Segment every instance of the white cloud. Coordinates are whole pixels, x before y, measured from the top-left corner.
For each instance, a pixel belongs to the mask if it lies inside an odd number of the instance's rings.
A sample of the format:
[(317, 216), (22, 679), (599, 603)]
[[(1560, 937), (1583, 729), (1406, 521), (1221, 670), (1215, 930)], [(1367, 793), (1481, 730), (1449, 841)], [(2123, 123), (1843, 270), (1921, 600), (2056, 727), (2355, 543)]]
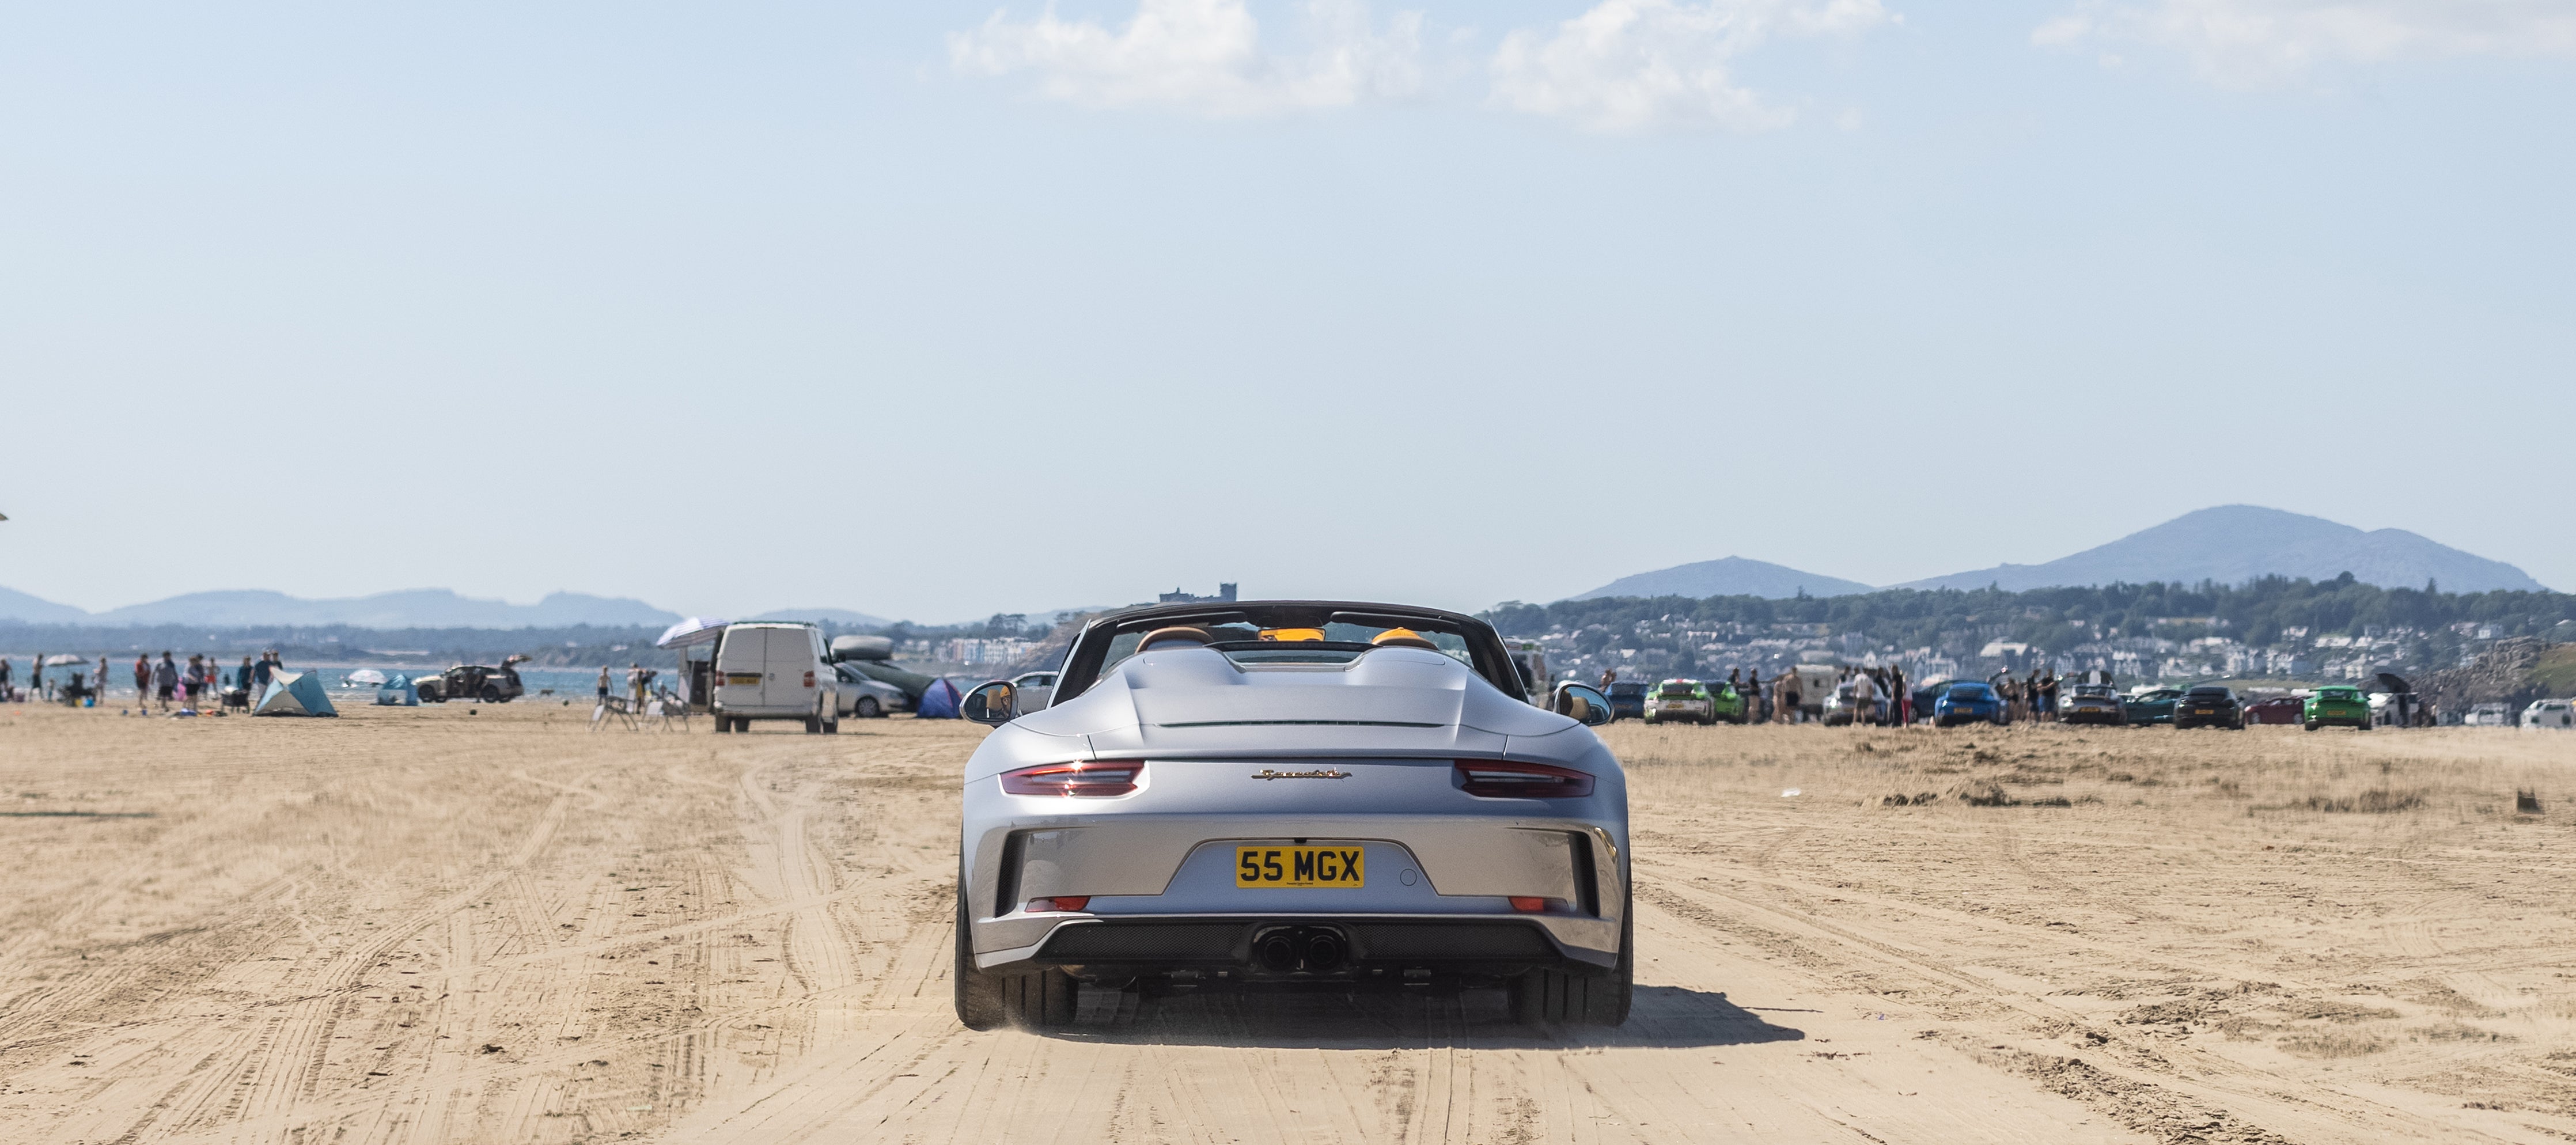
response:
[(1314, 42), (1310, 51), (1288, 57), (1265, 51), (1257, 22), (1244, 0), (1142, 0), (1134, 17), (1116, 32), (1096, 22), (1060, 20), (1051, 6), (1034, 21), (1014, 22), (998, 12), (979, 28), (950, 36), (951, 65), (961, 72), (994, 75), (1030, 72), (1048, 97), (1099, 107), (1159, 106), (1212, 116), (1238, 116), (1353, 105), (1364, 100), (1407, 97), (1422, 87), (1419, 53), (1420, 13), (1398, 13), (1381, 30), (1360, 0), (1309, 0), (1302, 9)]
[(1697, 4), (1660, 0), (1606, 0), (1549, 31), (1521, 29), (1506, 35), (1491, 63), (1494, 102), (1520, 111), (1568, 119), (1598, 131), (1632, 131), (1661, 126), (1697, 126), (1749, 131), (1785, 127), (1795, 116), (1790, 109), (1770, 106), (1734, 80), (1728, 67), (1734, 58), (1776, 37), (1851, 35), (1893, 20), (1876, 0), (1710, 0)]
[(2290, 80), (2321, 64), (2474, 57), (2576, 57), (2576, 5), (2563, 0), (2156, 0), (2145, 4), (2095, 4), (2044, 23), (2032, 33), (2033, 42), (2043, 46), (2074, 47), (2126, 42), (2156, 45), (2185, 53), (2203, 79), (2230, 86), (2261, 86)]

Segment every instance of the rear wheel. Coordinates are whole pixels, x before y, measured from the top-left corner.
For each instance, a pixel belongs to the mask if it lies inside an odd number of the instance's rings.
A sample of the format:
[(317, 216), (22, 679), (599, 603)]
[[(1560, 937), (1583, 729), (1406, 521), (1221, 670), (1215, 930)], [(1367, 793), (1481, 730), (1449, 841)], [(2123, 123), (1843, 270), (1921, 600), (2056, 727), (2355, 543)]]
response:
[(1034, 973), (1009, 975), (993, 974), (974, 967), (967, 908), (961, 879), (956, 909), (953, 982), (954, 1006), (959, 1022), (972, 1030), (988, 1030), (1008, 1025), (1030, 1028), (1060, 1027), (1072, 1023), (1078, 986), (1063, 970), (1050, 968)]
[(1625, 900), (1619, 954), (1615, 966), (1608, 970), (1577, 970), (1539, 969), (1526, 972), (1509, 985), (1509, 1001), (1514, 1020), (1525, 1027), (1573, 1026), (1612, 1027), (1622, 1025), (1628, 1018), (1633, 997), (1634, 951), (1633, 894)]

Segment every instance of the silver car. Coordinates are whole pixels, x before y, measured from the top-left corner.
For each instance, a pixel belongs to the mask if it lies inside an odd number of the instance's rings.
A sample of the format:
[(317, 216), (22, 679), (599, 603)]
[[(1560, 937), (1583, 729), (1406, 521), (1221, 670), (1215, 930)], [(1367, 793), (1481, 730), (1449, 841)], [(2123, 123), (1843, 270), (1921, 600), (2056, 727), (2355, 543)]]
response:
[(1157, 989), (1275, 983), (1450, 989), (1504, 984), (1523, 1023), (1616, 1025), (1627, 1018), (1633, 970), (1624, 771), (1589, 727), (1609, 720), (1607, 699), (1584, 685), (1557, 685), (1544, 709), (1525, 701), (1507, 649), (1491, 627), (1463, 613), (1381, 604), (1282, 601), (1173, 604), (1095, 619), (1072, 643), (1046, 707), (1023, 714), (1010, 681), (982, 684), (966, 697), (965, 716), (996, 726), (965, 767), (955, 946), (956, 1013), (970, 1028), (1069, 1022), (1078, 989)]

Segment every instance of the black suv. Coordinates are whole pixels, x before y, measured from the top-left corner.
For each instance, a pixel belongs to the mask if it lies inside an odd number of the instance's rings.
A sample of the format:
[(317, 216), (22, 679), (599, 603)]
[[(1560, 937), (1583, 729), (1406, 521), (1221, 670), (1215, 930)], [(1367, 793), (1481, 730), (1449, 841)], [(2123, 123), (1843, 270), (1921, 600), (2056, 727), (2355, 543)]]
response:
[(2230, 689), (2215, 684), (2191, 687), (2173, 702), (2172, 724), (2177, 730), (2206, 725), (2240, 731), (2244, 725), (2242, 707)]

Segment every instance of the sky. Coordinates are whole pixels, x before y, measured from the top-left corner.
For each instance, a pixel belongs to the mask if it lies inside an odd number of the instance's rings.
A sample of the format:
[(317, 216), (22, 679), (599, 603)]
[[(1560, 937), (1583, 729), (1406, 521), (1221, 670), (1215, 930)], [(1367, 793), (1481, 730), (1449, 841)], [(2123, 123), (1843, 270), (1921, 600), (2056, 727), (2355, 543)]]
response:
[(230, 587), (333, 597), (426, 586), (525, 602), (563, 588), (711, 615), (829, 606), (926, 621), (1141, 599), (1167, 588), (1480, 606), (1567, 596), (1629, 573), (1735, 554), (1876, 584), (2065, 555), (2207, 505), (2247, 502), (2426, 535), (2576, 590), (2576, 533), (2563, 526), (2576, 316), (2576, 9), (2558, 0), (1602, 0), (1397, 3), (1150, 0), (976, 3), (129, 4), (13, 5), (0, 18), (0, 544), (0, 585), (92, 610)]

